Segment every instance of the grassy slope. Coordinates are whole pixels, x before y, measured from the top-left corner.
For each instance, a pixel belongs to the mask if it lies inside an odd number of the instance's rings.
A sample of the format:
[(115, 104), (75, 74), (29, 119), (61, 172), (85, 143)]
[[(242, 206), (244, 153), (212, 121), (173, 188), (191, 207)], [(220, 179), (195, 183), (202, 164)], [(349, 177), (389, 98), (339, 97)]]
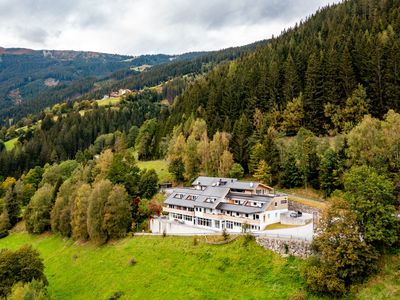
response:
[(15, 145), (18, 140), (18, 138), (14, 138), (14, 139), (9, 140), (4, 143), (7, 151), (9, 151), (13, 149)]
[(400, 254), (396, 256), (388, 256), (384, 258), (379, 269), (379, 273), (373, 278), (372, 278), (365, 284), (363, 286), (357, 287), (358, 291), (358, 298), (364, 300), (396, 299), (400, 299)]
[(119, 104), (121, 101), (121, 97), (118, 97), (114, 98), (110, 98), (98, 100), (94, 100), (98, 103), (99, 106), (113, 106)]
[(142, 169), (153, 169), (157, 172), (159, 179), (160, 182), (165, 182), (174, 180), (172, 174), (168, 172), (168, 162), (165, 160), (154, 160), (152, 161), (137, 161), (138, 167)]
[[(105, 299), (120, 290), (124, 293), (123, 299), (213, 299), (217, 298), (254, 299), (286, 299), (302, 288), (303, 284), (299, 274), (300, 260), (282, 258), (275, 254), (265, 250), (252, 242), (246, 248), (240, 239), (228, 245), (208, 245), (202, 242), (194, 246), (192, 237), (159, 237), (143, 236), (125, 239), (110, 245), (99, 247), (90, 244), (76, 245), (70, 240), (65, 240), (53, 235), (33, 237), (25, 233), (14, 233), (10, 236), (0, 240), (0, 249), (5, 247), (15, 249), (26, 243), (31, 244), (40, 251), (46, 266), (45, 272), (50, 282), (49, 292), (55, 299)], [(137, 262), (133, 267), (129, 265), (130, 258), (135, 258)]]

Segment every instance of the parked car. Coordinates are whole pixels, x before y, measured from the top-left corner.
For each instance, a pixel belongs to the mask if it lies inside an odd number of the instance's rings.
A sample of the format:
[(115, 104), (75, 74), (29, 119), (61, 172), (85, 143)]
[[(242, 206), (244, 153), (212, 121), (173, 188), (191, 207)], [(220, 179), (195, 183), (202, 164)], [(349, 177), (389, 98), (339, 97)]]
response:
[(294, 211), (296, 212), (291, 212), (290, 215), (290, 217), (297, 218), (297, 217), (301, 217), (302, 216), (302, 212), (300, 211)]

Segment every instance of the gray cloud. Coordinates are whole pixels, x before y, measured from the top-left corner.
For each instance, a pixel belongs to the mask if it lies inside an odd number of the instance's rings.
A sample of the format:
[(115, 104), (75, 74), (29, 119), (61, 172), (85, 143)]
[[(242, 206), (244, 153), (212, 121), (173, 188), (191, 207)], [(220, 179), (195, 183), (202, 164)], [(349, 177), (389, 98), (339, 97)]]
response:
[(287, 0), (127, 0), (4, 0), (0, 0), (0, 45), (8, 47), (30, 47), (35, 48), (88, 50), (130, 54), (153, 53), (178, 53), (197, 50), (208, 50), (240, 45), (267, 38), (303, 19), (320, 7), (338, 0), (309, 0), (305, 1)]

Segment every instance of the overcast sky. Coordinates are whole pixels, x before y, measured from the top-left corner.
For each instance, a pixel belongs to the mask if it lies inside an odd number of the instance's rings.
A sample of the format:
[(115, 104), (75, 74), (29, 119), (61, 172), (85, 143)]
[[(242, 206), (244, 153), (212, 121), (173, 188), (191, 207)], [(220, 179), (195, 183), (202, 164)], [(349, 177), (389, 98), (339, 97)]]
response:
[(176, 54), (191, 51), (212, 50), (241, 45), (268, 38), (293, 25), (334, 0), (164, 0), (0, 0), (0, 47), (23, 47), (37, 49), (61, 49), (84, 50), (136, 55), (147, 53), (163, 53)]

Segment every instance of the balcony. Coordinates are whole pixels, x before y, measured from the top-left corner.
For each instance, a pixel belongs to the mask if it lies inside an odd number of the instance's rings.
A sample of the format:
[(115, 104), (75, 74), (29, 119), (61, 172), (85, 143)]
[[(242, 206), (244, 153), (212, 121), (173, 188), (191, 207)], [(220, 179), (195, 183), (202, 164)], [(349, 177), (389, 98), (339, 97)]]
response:
[(205, 218), (230, 221), (234, 222), (245, 223), (246, 223), (250, 225), (260, 225), (260, 220), (255, 220), (243, 217), (234, 217), (229, 215), (221, 214), (212, 214), (204, 213), (203, 216)]
[(186, 210), (176, 209), (167, 207), (163, 207), (163, 211), (165, 212), (172, 213), (182, 214), (190, 216), (194, 216), (194, 211), (190, 211)]

